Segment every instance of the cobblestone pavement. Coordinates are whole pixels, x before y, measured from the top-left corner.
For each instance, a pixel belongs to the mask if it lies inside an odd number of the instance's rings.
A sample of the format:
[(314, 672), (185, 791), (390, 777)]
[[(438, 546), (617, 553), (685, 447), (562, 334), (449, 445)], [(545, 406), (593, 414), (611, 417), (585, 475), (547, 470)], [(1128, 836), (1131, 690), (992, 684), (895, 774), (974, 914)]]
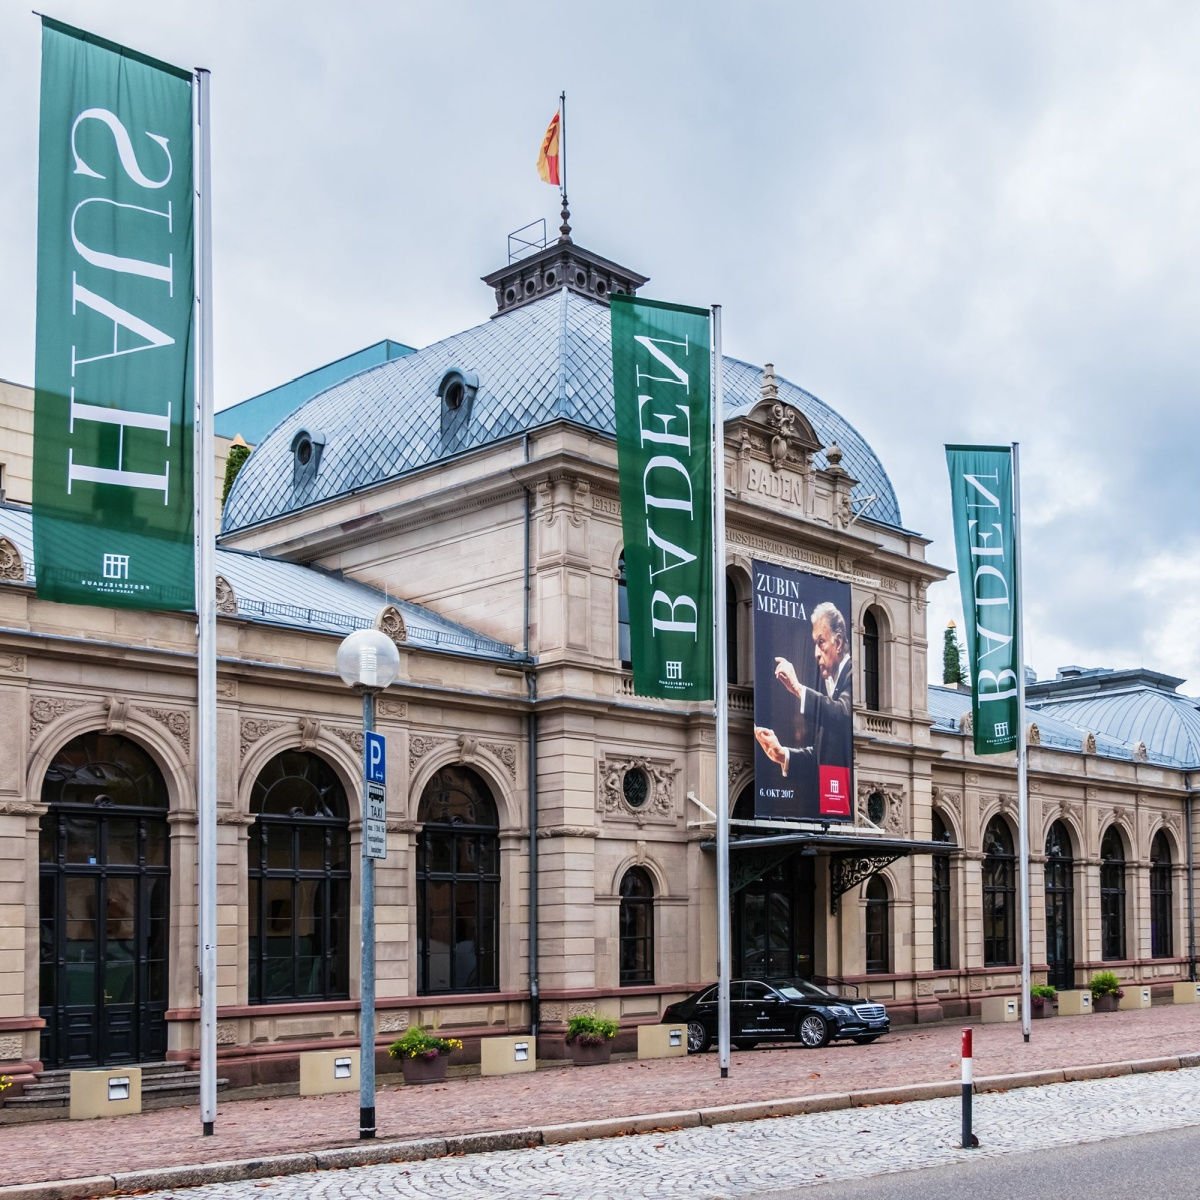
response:
[(976, 1099), (975, 1130), (982, 1145), (974, 1151), (960, 1149), (961, 1109), (958, 1100), (945, 1099), (582, 1142), (561, 1146), (356, 1168), (147, 1194), (144, 1200), (249, 1200), (264, 1197), (325, 1197), (340, 1200), (382, 1196), (426, 1200), (469, 1200), (480, 1196), (505, 1200), (642, 1200), (733, 1200), (811, 1184), (835, 1182), (951, 1163), (965, 1158), (1053, 1148), (1133, 1134), (1200, 1125), (1200, 1070), (1193, 1069), (990, 1093)]
[[(544, 1128), (575, 1122), (591, 1122), (755, 1102), (853, 1094), (872, 1089), (927, 1083), (958, 1086), (960, 1023), (902, 1027), (871, 1046), (833, 1045), (818, 1051), (784, 1048), (734, 1053), (729, 1079), (720, 1080), (716, 1054), (642, 1062), (630, 1058), (591, 1068), (541, 1067), (534, 1075), (452, 1077), (446, 1084), (405, 1088), (383, 1074), (377, 1100), (380, 1151), (399, 1139), (442, 1138), (487, 1131)], [(219, 1098), (215, 1136), (202, 1138), (195, 1106), (90, 1121), (0, 1125), (0, 1187), (180, 1166), (221, 1163), (361, 1146), (357, 1138), (358, 1094), (323, 1097)], [(1018, 1024), (975, 1026), (975, 1079), (1026, 1072), (1086, 1070), (1088, 1065), (1187, 1056), (1190, 1067), (1200, 1049), (1200, 1005), (1164, 1005), (1145, 1010), (1034, 1022), (1031, 1043), (1025, 1044)]]

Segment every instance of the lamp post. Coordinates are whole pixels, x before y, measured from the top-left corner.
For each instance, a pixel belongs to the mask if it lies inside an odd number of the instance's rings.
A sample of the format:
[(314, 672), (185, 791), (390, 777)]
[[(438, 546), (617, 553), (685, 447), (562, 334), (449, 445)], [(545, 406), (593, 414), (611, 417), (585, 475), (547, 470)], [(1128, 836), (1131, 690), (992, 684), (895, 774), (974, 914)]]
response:
[(344, 639), (337, 650), (336, 669), (345, 684), (362, 694), (364, 747), (361, 927), (360, 1075), (359, 1139), (375, 1138), (375, 938), (374, 861), (386, 855), (386, 829), (384, 825), (384, 755), (382, 739), (374, 734), (376, 693), (388, 687), (399, 675), (400, 657), (394, 642), (377, 629), (358, 630)]

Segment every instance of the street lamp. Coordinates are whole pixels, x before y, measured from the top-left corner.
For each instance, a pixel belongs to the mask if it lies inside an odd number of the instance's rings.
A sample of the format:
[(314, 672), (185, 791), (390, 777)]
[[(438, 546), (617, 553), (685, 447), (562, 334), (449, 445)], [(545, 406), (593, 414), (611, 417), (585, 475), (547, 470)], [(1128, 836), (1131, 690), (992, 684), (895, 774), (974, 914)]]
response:
[(382, 740), (374, 736), (376, 692), (386, 689), (399, 675), (400, 657), (394, 642), (379, 630), (367, 629), (353, 632), (340, 643), (336, 656), (336, 670), (345, 684), (362, 694), (364, 746), (361, 932), (360, 1073), (360, 1139), (373, 1139), (376, 1132), (375, 1107), (375, 936), (374, 859), (386, 856), (384, 752)]

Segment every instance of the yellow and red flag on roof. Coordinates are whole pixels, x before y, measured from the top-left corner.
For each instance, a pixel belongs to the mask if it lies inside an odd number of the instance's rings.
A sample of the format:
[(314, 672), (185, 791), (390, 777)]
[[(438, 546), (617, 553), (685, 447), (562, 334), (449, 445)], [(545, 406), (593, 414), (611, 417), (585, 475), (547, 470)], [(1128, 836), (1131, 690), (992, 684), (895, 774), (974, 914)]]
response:
[(556, 186), (560, 185), (559, 162), (560, 128), (560, 112), (556, 111), (548, 126), (541, 144), (537, 162), (538, 174), (542, 181)]

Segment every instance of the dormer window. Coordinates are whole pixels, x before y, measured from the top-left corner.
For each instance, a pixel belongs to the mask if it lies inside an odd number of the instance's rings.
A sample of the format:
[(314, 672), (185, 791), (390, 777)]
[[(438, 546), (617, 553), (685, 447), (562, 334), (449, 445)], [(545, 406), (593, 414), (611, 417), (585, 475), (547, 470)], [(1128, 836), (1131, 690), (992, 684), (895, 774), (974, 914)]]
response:
[(441, 434), (443, 451), (453, 450), (461, 447), (465, 442), (470, 425), (470, 419), (473, 402), (479, 386), (478, 376), (473, 372), (454, 367), (444, 373), (438, 388), (438, 395), (442, 402), (441, 415)]
[(319, 432), (301, 429), (294, 435), (291, 445), (293, 456), (293, 487), (300, 487), (311, 483), (318, 473), (325, 441), (324, 435)]

